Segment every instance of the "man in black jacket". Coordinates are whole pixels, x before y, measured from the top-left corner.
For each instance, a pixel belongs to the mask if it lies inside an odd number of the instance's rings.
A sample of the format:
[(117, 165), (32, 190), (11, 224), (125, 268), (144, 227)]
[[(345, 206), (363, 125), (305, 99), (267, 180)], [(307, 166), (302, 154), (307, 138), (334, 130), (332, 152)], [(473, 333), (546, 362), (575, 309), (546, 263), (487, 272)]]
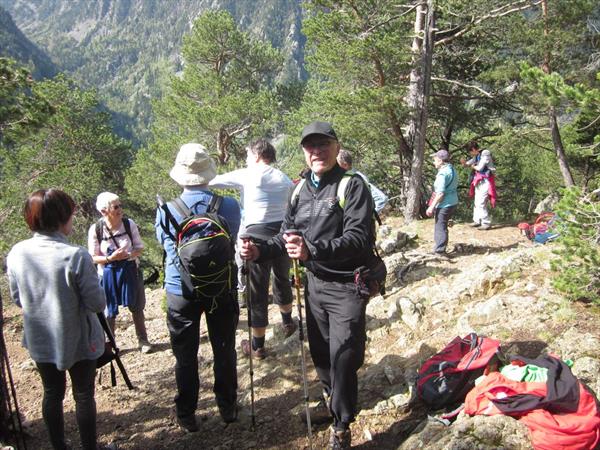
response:
[[(280, 233), (265, 243), (255, 245), (249, 241), (242, 246), (241, 254), (244, 259), (266, 260), (287, 253), (292, 258), (299, 259), (307, 269), (305, 291), (308, 339), (311, 355), (320, 380), (323, 386), (333, 420), (330, 448), (350, 448), (350, 425), (355, 419), (358, 392), (357, 371), (363, 364), (366, 338), (365, 321), (366, 297), (360, 293), (354, 281), (353, 271), (363, 265), (373, 256), (373, 201), (368, 187), (360, 176), (355, 175), (350, 178), (345, 189), (343, 205), (340, 205), (338, 186), (345, 173), (335, 160), (341, 146), (330, 123), (314, 122), (303, 128), (301, 144), (309, 169), (293, 195)], [(290, 229), (300, 230), (299, 234), (285, 234)]]

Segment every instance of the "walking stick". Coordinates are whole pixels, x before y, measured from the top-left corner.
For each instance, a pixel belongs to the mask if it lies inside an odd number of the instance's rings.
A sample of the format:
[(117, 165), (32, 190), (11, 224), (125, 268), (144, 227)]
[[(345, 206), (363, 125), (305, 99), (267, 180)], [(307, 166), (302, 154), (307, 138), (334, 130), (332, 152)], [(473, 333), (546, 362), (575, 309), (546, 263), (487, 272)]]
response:
[[(255, 426), (255, 417), (254, 394), (254, 385), (253, 378), (254, 374), (253, 369), (253, 358), (252, 351), (253, 353), (252, 341), (253, 337), (252, 332), (252, 308), (250, 290), (250, 283), (249, 262), (248, 260), (244, 260), (242, 271), (245, 277), (245, 286), (244, 293), (248, 318), (248, 333), (250, 350), (249, 353), (249, 367), (250, 381), (251, 403), (251, 421), (253, 431)], [(247, 234), (243, 234), (238, 237), (244, 242), (251, 241), (251, 236)]]
[[(1, 395), (3, 399), (5, 411), (9, 418), (2, 417), (2, 419), (10, 420), (17, 450), (27, 450), (23, 426), (17, 400), (16, 391), (10, 367), (8, 355), (3, 333), (3, 328), (4, 322), (2, 308), (2, 300), (0, 297), (0, 365)], [(11, 406), (11, 396), (14, 407), (14, 412)], [(3, 423), (2, 426), (8, 425), (7, 423)], [(19, 443), (22, 442), (22, 447)]]
[(129, 378), (125, 368), (120, 358), (119, 353), (119, 349), (116, 344), (114, 336), (103, 313), (101, 311), (97, 316), (102, 327), (113, 350), (114, 359), (128, 388), (129, 390), (133, 390), (134, 388)]
[[(304, 393), (305, 407), (307, 427), (309, 447), (312, 450), (312, 430), (309, 406), (309, 400), (306, 369), (306, 361), (304, 343), (304, 335), (302, 313), (302, 309), (300, 289), (300, 280), (298, 263), (298, 259), (292, 258), (295, 293), (297, 306), (299, 329), (299, 337), (301, 353), (301, 363)], [(285, 234), (300, 235), (300, 231), (293, 229), (284, 232)]]

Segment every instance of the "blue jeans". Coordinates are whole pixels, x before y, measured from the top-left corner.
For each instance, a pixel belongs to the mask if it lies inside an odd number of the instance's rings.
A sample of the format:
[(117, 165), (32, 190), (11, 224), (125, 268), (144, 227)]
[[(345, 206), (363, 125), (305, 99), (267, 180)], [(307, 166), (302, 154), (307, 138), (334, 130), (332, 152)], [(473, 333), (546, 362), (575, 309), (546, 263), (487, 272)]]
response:
[[(76, 363), (68, 370), (72, 384), (72, 390), (76, 408), (76, 419), (80, 435), (81, 445), (84, 450), (96, 450), (96, 405), (94, 397), (95, 389), (96, 360), (81, 360)], [(42, 409), (43, 418), (50, 437), (50, 442), (55, 450), (67, 450), (64, 434), (63, 402), (66, 389), (66, 371), (59, 371), (53, 363), (36, 363), (41, 377), (44, 390)]]

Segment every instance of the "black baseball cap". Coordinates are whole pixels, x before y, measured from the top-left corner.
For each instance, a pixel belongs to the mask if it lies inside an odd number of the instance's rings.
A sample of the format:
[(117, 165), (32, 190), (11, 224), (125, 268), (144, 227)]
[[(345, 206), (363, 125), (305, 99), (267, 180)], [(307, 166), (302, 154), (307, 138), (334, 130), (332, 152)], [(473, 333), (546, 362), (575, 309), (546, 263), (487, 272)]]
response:
[(314, 121), (303, 128), (301, 136), (301, 145), (306, 138), (312, 135), (321, 135), (326, 136), (333, 139), (338, 140), (337, 136), (331, 124), (327, 122), (318, 121)]

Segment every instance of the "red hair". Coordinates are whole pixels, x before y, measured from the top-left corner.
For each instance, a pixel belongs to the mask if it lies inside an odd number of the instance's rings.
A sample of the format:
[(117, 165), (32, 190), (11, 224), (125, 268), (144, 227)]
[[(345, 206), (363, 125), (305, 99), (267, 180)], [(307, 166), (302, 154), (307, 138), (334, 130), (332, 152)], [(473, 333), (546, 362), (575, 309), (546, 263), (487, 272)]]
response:
[(41, 189), (31, 194), (25, 203), (23, 213), (26, 222), (31, 231), (51, 232), (58, 230), (60, 226), (66, 224), (73, 213), (76, 206), (74, 201), (69, 195), (62, 191), (57, 189)]

